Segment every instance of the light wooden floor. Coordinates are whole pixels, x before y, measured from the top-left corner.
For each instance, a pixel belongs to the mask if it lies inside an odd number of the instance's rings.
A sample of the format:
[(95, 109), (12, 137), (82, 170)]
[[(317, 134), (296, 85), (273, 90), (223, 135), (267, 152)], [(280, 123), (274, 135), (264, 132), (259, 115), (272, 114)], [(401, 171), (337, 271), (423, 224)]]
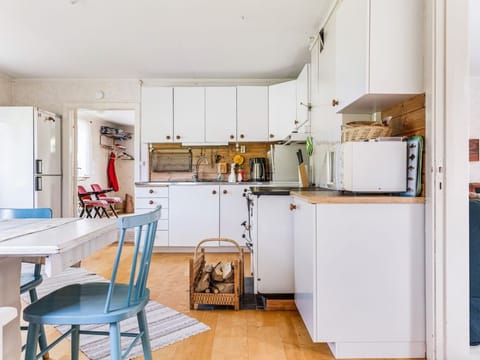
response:
[[(149, 285), (152, 299), (176, 310), (189, 315), (208, 325), (211, 330), (153, 352), (153, 358), (165, 360), (174, 359), (193, 359), (197, 360), (218, 359), (280, 360), (285, 359), (297, 360), (308, 359), (329, 360), (334, 359), (326, 344), (316, 344), (311, 341), (308, 333), (297, 311), (291, 311), (219, 310), (190, 311), (189, 306), (188, 279), (188, 264), (191, 254), (154, 254), (149, 277)], [(81, 266), (109, 279), (115, 246), (111, 246), (81, 262)], [(69, 341), (65, 341), (50, 352), (52, 360), (69, 360)], [(209, 254), (206, 261), (227, 260), (228, 254)], [(46, 333), (50, 340), (57, 334), (53, 328), (49, 328)], [(127, 277), (127, 272), (123, 271), (120, 277)], [(246, 268), (249, 269), (249, 264), (246, 260)], [(88, 359), (82, 355), (81, 360)]]

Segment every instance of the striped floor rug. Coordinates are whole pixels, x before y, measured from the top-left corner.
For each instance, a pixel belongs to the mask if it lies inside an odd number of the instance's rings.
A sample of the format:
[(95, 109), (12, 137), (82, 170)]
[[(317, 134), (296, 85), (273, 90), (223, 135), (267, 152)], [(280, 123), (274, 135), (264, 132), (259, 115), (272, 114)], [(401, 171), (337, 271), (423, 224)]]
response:
[[(151, 300), (146, 307), (146, 316), (148, 324), (151, 342), (152, 350), (158, 349), (200, 333), (210, 329), (208, 326), (195, 319), (164, 306), (155, 301)], [(103, 278), (97, 275), (90, 273), (86, 270), (81, 268), (69, 268), (62, 273), (47, 279), (37, 288), (39, 297), (43, 296), (52, 291), (68, 284), (107, 281)], [(109, 342), (108, 337), (102, 336), (81, 335), (80, 340), (80, 348), (83, 353), (92, 360), (99, 360), (110, 359), (109, 354)], [(127, 332), (138, 331), (136, 317), (121, 322), (121, 332)], [(137, 344), (128, 355), (132, 358), (143, 354), (141, 344)], [(90, 325), (81, 329), (108, 331), (108, 326), (102, 325)], [(125, 349), (131, 339), (127, 338), (122, 338), (122, 348)], [(21, 299), (28, 303), (28, 297), (25, 293)], [(59, 331), (63, 332), (68, 328), (56, 327)]]

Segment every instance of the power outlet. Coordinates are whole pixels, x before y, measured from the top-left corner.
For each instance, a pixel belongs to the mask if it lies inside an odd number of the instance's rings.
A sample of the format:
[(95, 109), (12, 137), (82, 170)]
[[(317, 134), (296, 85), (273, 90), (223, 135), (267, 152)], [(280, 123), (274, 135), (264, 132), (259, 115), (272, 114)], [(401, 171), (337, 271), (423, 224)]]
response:
[(246, 146), (245, 145), (241, 145), (240, 148), (240, 153), (242, 153), (242, 154), (246, 152)]

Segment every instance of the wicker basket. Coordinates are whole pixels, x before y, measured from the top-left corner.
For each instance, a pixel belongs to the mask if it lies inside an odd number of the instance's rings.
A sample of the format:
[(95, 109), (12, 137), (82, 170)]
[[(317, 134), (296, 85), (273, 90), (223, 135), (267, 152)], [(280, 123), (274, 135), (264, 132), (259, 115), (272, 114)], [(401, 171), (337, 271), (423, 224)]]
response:
[[(243, 287), (243, 250), (236, 241), (225, 238), (209, 238), (199, 242), (194, 251), (193, 259), (190, 259), (190, 269), (189, 273), (190, 277), (190, 308), (194, 309), (196, 305), (200, 304), (219, 305), (233, 305), (235, 310), (239, 310), (240, 306), (240, 297)], [(205, 249), (202, 245), (208, 242), (219, 242), (219, 241), (232, 243), (238, 251), (238, 258), (232, 261), (234, 270), (234, 293), (200, 293), (194, 291), (199, 272), (203, 269), (206, 263), (205, 256)]]
[(342, 142), (355, 141), (362, 141), (379, 137), (387, 137), (391, 135), (392, 131), (390, 127), (377, 122), (357, 121), (348, 123), (342, 126)]

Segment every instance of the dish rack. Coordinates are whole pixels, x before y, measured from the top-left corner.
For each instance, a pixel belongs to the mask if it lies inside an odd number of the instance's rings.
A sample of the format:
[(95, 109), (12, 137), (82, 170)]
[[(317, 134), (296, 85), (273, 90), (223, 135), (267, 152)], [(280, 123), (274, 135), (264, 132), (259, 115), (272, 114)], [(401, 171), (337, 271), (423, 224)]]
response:
[(387, 137), (391, 136), (392, 131), (391, 127), (382, 124), (377, 122), (361, 121), (354, 121), (346, 124), (342, 126), (342, 133), (341, 140), (342, 142), (357, 141), (362, 141), (380, 137)]
[[(200, 304), (217, 305), (229, 305), (234, 306), (235, 311), (240, 309), (240, 296), (243, 290), (243, 266), (244, 262), (243, 255), (243, 250), (235, 240), (224, 238), (209, 238), (199, 242), (196, 247), (192, 258), (189, 262), (190, 308), (194, 309), (196, 305)], [(203, 245), (209, 242), (228, 242), (234, 245), (238, 252), (238, 257), (233, 260), (234, 286), (233, 293), (217, 293), (195, 292), (195, 288), (199, 280), (206, 263), (206, 257), (205, 248)]]

